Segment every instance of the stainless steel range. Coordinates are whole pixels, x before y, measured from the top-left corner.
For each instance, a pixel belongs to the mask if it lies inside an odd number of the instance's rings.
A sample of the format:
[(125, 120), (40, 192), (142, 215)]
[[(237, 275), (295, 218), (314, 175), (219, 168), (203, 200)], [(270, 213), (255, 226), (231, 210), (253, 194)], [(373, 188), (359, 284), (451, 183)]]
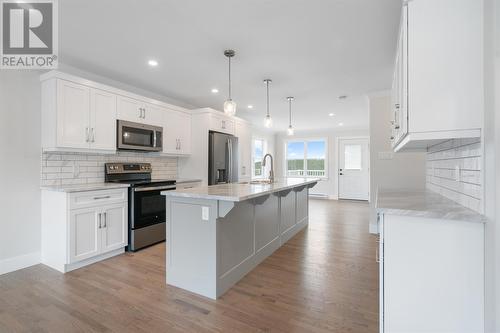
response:
[(150, 163), (105, 163), (105, 182), (113, 182), (126, 183), (130, 184), (128, 199), (129, 242), (128, 251), (134, 251), (164, 241), (166, 236), (166, 210), (165, 197), (161, 195), (161, 191), (170, 190), (175, 190), (176, 186), (175, 180), (156, 180), (151, 179), (152, 168)]

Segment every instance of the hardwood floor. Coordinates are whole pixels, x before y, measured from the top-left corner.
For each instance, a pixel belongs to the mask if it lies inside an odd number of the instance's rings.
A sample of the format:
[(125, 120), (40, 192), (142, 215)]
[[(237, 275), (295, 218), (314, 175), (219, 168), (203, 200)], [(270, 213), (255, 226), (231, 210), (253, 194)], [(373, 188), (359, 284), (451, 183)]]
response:
[(297, 235), (246, 276), (217, 301), (198, 296), (165, 284), (165, 245), (161, 244), (133, 254), (125, 254), (63, 275), (43, 265), (39, 265), (0, 276), (0, 332), (378, 332), (378, 266), (375, 260), (375, 237), (368, 234), (368, 204), (359, 202), (310, 200), (310, 227)]

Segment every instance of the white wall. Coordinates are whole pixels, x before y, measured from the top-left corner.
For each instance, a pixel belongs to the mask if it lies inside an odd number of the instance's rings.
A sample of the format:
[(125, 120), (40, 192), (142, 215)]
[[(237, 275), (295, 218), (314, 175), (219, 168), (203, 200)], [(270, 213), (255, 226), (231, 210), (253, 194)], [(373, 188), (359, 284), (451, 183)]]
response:
[(0, 196), (0, 274), (12, 270), (37, 263), (39, 259), (40, 245), (40, 189), (39, 191), (41, 157), (40, 146), (40, 94), (39, 71), (5, 70), (0, 75), (0, 174), (2, 178), (2, 190)]
[(392, 159), (381, 159), (378, 153), (392, 152), (390, 137), (391, 133), (391, 99), (388, 93), (383, 93), (369, 97), (370, 112), (370, 139), (371, 143), (370, 147), (371, 171), (371, 197), (370, 232), (376, 232), (376, 216), (375, 209), (377, 188), (425, 188), (426, 178), (426, 152), (413, 153), (403, 152), (394, 153)]
[(484, 118), (485, 122), (483, 131), (484, 147), (484, 213), (489, 218), (485, 226), (485, 332), (500, 332), (500, 230), (498, 219), (500, 215), (500, 161), (499, 157), (500, 147), (500, 44), (500, 4), (494, 0), (485, 0), (484, 5), (484, 52), (485, 106)]
[[(369, 129), (325, 129), (320, 130), (296, 131), (292, 139), (327, 138), (328, 154), (328, 174), (326, 179), (321, 181), (314, 187), (310, 191), (311, 194), (317, 194), (326, 195), (331, 199), (338, 199), (338, 179), (337, 175), (338, 165), (338, 159), (337, 142), (339, 137), (369, 137)], [(275, 170), (277, 177), (284, 177), (285, 173), (285, 142), (291, 138), (284, 133), (280, 133), (276, 135), (276, 163)]]

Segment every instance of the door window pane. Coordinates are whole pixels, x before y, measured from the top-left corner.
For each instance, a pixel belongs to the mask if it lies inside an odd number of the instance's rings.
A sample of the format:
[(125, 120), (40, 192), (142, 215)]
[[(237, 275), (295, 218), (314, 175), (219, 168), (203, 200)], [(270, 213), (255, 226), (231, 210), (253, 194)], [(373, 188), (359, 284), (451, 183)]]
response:
[(345, 146), (344, 161), (344, 169), (349, 170), (361, 170), (362, 166), (362, 146), (358, 144), (346, 144)]

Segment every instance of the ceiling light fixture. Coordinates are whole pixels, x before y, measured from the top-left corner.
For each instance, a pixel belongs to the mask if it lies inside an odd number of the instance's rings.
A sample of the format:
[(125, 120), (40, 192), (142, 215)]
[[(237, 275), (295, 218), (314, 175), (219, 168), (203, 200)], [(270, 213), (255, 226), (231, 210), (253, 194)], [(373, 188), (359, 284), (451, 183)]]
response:
[(294, 129), (292, 125), (292, 102), (294, 99), (294, 97), (287, 97), (287, 99), (289, 103), (289, 125), (287, 129), (287, 135), (289, 136), (293, 136), (294, 134)]
[(341, 95), (337, 98), (340, 100), (346, 99), (347, 97), (347, 95)]
[(248, 109), (253, 109), (253, 105), (248, 105), (248, 107), (247, 105)]
[(267, 128), (271, 128), (272, 126), (272, 119), (270, 115), (269, 104), (269, 83), (273, 81), (270, 79), (266, 79), (265, 78), (264, 83), (266, 83), (266, 111), (267, 109), (266, 115), (264, 121), (264, 126)]
[(148, 61), (148, 65), (152, 67), (154, 67), (158, 66), (158, 61), (157, 61), (153, 59), (152, 59)]
[(340, 122), (339, 121), (338, 126), (342, 126), (345, 124), (342, 122)]
[(331, 117), (335, 116), (335, 113), (329, 113), (330, 118)]
[(236, 112), (236, 103), (232, 100), (231, 93), (231, 58), (235, 56), (235, 51), (233, 50), (226, 50), (225, 49), (224, 54), (228, 59), (228, 64), (229, 72), (228, 81), (229, 85), (228, 94), (228, 99), (224, 102), (224, 106), (223, 106), (225, 114), (231, 116), (233, 116)]
[(216, 88), (212, 88), (211, 91), (213, 94), (216, 94), (220, 91)]

